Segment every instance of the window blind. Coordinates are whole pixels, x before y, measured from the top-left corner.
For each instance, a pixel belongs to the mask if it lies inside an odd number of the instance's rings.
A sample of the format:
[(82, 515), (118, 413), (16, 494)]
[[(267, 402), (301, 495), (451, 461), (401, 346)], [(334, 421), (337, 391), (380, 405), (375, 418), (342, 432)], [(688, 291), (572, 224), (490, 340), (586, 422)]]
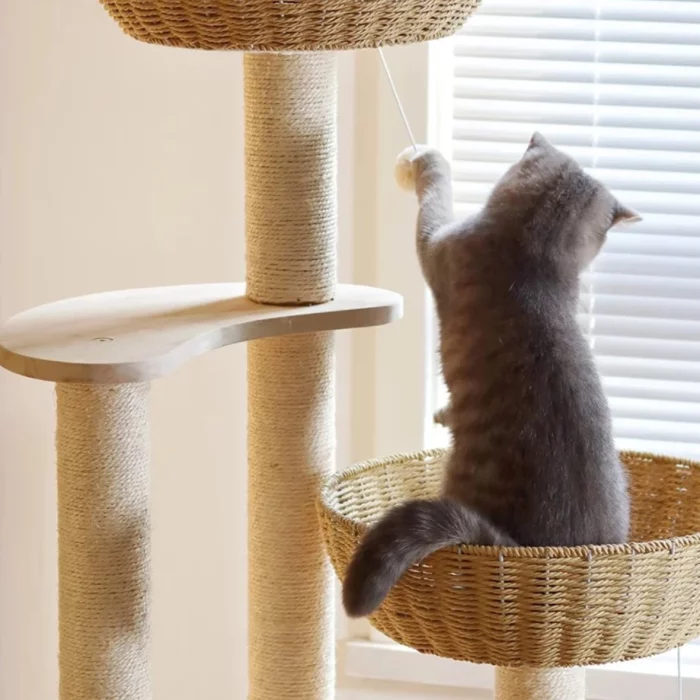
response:
[[(613, 414), (615, 435), (620, 448), (656, 451), (700, 459), (700, 0), (486, 0), (451, 43), (451, 104), (443, 131), (453, 159), (455, 208), (463, 215), (481, 206), (495, 181), (522, 153), (533, 131), (538, 128), (551, 142), (573, 156), (592, 174), (605, 183), (624, 203), (638, 210), (645, 219), (631, 228), (612, 231), (602, 253), (584, 277), (581, 301), (581, 321), (584, 331), (591, 331), (591, 342)], [(436, 403), (445, 402), (444, 387), (438, 385)], [(445, 64), (434, 69), (449, 70)]]

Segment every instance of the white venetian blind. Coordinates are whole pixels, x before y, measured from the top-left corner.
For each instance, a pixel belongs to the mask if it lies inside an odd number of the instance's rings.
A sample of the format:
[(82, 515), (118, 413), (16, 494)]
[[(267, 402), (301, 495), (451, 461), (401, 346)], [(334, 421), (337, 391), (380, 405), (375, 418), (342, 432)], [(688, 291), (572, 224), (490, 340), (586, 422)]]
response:
[[(584, 331), (592, 325), (594, 350), (612, 410), (618, 446), (700, 458), (700, 0), (486, 0), (452, 43), (451, 66), (438, 62), (435, 71), (452, 71), (451, 104), (443, 130), (452, 153), (457, 210), (466, 213), (481, 205), (496, 179), (522, 153), (534, 129), (540, 130), (549, 140), (578, 159), (587, 170), (607, 184), (624, 203), (638, 210), (645, 219), (627, 230), (614, 231), (586, 279), (582, 303)], [(436, 402), (442, 403), (445, 395), (439, 390)]]

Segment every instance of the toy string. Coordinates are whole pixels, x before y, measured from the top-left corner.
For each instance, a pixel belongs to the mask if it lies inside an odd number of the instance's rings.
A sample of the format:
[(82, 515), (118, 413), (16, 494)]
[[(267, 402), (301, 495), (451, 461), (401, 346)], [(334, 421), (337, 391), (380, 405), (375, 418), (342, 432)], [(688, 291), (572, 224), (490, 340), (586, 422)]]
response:
[(382, 49), (380, 46), (377, 49), (387, 78), (406, 130), (414, 151), (418, 151), (417, 145), (415, 140), (409, 123), (390, 71)]

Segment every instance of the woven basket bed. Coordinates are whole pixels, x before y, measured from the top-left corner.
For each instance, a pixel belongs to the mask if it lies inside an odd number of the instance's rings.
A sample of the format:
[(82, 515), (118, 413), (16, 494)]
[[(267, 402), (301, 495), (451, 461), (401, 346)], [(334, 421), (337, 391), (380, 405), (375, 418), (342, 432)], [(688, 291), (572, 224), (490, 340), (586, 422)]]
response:
[[(629, 475), (632, 503), (632, 544), (567, 548), (507, 548), (464, 546), (442, 549), (411, 568), (371, 619), (372, 625), (395, 641), (420, 651), (450, 658), (507, 667), (555, 667), (584, 666), (647, 657), (675, 648), (700, 634), (700, 464), (647, 454), (621, 453)], [(364, 463), (332, 478), (321, 492), (319, 511), (327, 548), (335, 570), (341, 579), (363, 531), (391, 506), (409, 498), (435, 496), (439, 490), (445, 451), (439, 450)]]
[(148, 43), (199, 49), (265, 51), (340, 50), (422, 42), (448, 36), (456, 32), (479, 4), (481, 0), (99, 0), (127, 35)]

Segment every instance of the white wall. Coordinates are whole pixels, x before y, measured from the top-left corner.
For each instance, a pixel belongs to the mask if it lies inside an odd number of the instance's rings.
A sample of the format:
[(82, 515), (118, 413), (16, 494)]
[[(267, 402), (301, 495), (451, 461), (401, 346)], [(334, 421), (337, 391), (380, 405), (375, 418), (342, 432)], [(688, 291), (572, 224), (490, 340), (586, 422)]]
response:
[[(140, 44), (122, 35), (96, 0), (0, 0), (0, 320), (36, 304), (74, 295), (126, 287), (234, 280), (243, 278), (242, 75), (239, 55), (172, 50)], [(180, 700), (196, 697), (218, 700), (245, 697), (245, 348), (235, 346), (195, 361), (172, 376), (153, 384), (154, 681), (156, 697)], [(56, 696), (56, 570), (52, 387), (4, 373), (0, 371), (0, 698), (47, 700)], [(340, 156), (342, 281), (350, 281), (352, 272), (353, 78), (352, 55), (341, 57)], [(345, 464), (348, 451), (350, 416), (348, 335), (342, 336), (339, 359), (339, 464)]]

